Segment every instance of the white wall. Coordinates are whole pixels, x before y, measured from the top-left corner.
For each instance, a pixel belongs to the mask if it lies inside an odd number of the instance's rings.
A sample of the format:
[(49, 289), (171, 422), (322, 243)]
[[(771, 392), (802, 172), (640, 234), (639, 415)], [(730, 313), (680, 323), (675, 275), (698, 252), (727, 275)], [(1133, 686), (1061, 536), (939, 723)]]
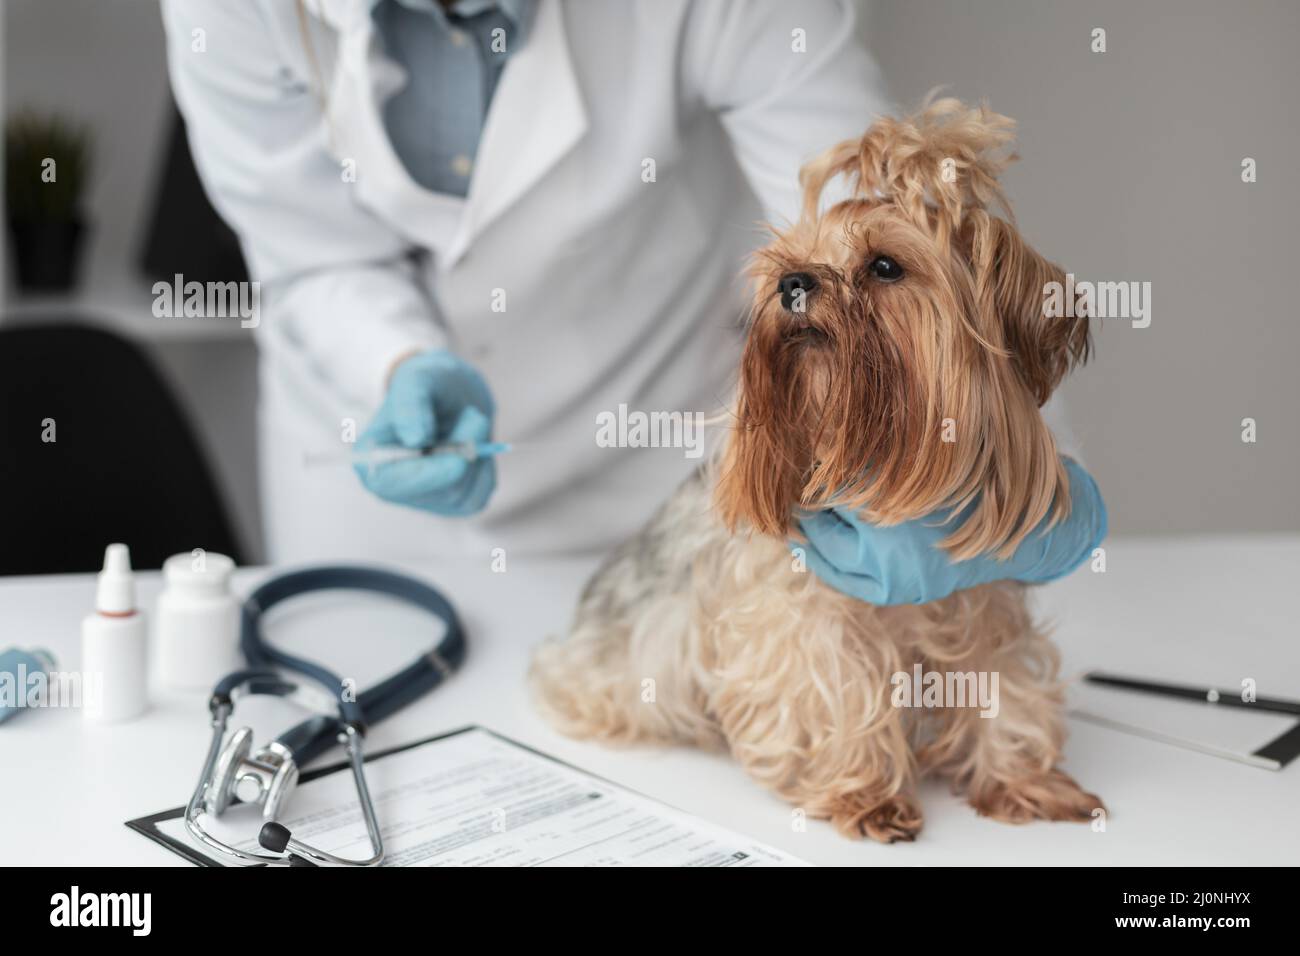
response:
[[(1096, 358), (1065, 387), (1077, 432), (1109, 504), (1113, 531), (1138, 532), (1300, 529), (1300, 325), (1294, 308), (1300, 185), (1295, 169), (1300, 147), (1295, 98), (1300, 89), (1300, 4), (1259, 0), (1064, 1), (1060, 0), (926, 0), (907, 3), (877, 0), (862, 27), (900, 102), (913, 106), (936, 84), (965, 99), (988, 98), (993, 108), (1020, 121), (1022, 160), (1007, 176), (1023, 231), (1041, 252), (1082, 278), (1151, 281), (1153, 322), (1145, 331), (1111, 322), (1096, 335)], [(1242, 184), (1239, 163), (1247, 155), (1258, 161), (1258, 183)], [(1107, 29), (1107, 53), (1089, 52), (1093, 27)], [(1258, 443), (1241, 443), (1241, 420), (1257, 419)]]

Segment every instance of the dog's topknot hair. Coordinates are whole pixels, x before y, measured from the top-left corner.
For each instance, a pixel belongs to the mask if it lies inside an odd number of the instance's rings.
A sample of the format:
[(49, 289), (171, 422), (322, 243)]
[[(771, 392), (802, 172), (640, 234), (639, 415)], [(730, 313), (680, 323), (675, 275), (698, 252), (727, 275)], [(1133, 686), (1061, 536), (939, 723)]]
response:
[(918, 224), (930, 224), (941, 235), (953, 235), (960, 229), (968, 210), (1000, 208), (1013, 223), (1011, 209), (997, 180), (1005, 168), (1018, 157), (1011, 151), (1016, 123), (1012, 119), (992, 111), (985, 103), (971, 108), (953, 98), (934, 99), (932, 95), (917, 113), (903, 118), (881, 117), (863, 138), (841, 143), (804, 168), (800, 179), (804, 188), (804, 216), (815, 219), (820, 198), (828, 181), (838, 175), (847, 176), (858, 194), (892, 203)]

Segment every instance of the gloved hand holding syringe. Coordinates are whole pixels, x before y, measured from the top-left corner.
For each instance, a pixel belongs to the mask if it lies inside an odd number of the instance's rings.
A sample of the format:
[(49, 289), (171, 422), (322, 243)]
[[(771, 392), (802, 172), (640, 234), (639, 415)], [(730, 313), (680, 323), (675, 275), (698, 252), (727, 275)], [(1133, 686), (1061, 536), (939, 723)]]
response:
[(493, 441), (494, 400), (485, 381), (475, 368), (447, 350), (437, 349), (404, 358), (393, 369), (383, 401), (347, 459), (365, 488), (387, 502), (445, 516), (466, 516), (481, 512), (496, 488), (496, 456), (507, 447)]

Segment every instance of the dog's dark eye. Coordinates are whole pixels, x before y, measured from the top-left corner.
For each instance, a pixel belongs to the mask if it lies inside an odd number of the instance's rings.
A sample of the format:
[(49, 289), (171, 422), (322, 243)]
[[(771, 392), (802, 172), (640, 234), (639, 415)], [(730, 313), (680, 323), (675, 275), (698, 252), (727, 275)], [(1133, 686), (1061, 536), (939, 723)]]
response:
[(873, 259), (868, 266), (868, 270), (872, 276), (882, 281), (889, 282), (897, 281), (903, 277), (904, 271), (900, 265), (890, 257), (882, 255)]

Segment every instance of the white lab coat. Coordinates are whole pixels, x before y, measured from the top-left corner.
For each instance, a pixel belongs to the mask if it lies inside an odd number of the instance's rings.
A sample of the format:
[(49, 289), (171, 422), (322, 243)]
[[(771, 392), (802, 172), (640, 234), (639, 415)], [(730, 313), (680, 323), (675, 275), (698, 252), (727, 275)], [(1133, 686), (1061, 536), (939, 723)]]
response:
[[(618, 410), (715, 412), (726, 405), (732, 388), (747, 294), (740, 273), (745, 255), (765, 240), (759, 220), (784, 221), (796, 216), (798, 167), (825, 147), (861, 133), (884, 108), (876, 69), (855, 38), (853, 4), (831, 0), (540, 0), (528, 42), (508, 60), (490, 108), (466, 200), (429, 192), (411, 181), (385, 135), (381, 103), (405, 78), (378, 47), (366, 0), (307, 0), (307, 22), (326, 104), (311, 92), (317, 78), (291, 0), (163, 0), (173, 84), (201, 175), (218, 209), (237, 229), (262, 296), (260, 421), (264, 518), (272, 561), (450, 555), (486, 563), (501, 553), (607, 547), (633, 532), (696, 463), (680, 449), (599, 448), (596, 416)], [(517, 446), (499, 461), (499, 487), (486, 512), (473, 519), (442, 519), (382, 502), (365, 491), (349, 468), (304, 470), (303, 453), (339, 448), (351, 425), (361, 431), (381, 399), (386, 371), (402, 352), (447, 346), (481, 370), (497, 398), (496, 436)]]

